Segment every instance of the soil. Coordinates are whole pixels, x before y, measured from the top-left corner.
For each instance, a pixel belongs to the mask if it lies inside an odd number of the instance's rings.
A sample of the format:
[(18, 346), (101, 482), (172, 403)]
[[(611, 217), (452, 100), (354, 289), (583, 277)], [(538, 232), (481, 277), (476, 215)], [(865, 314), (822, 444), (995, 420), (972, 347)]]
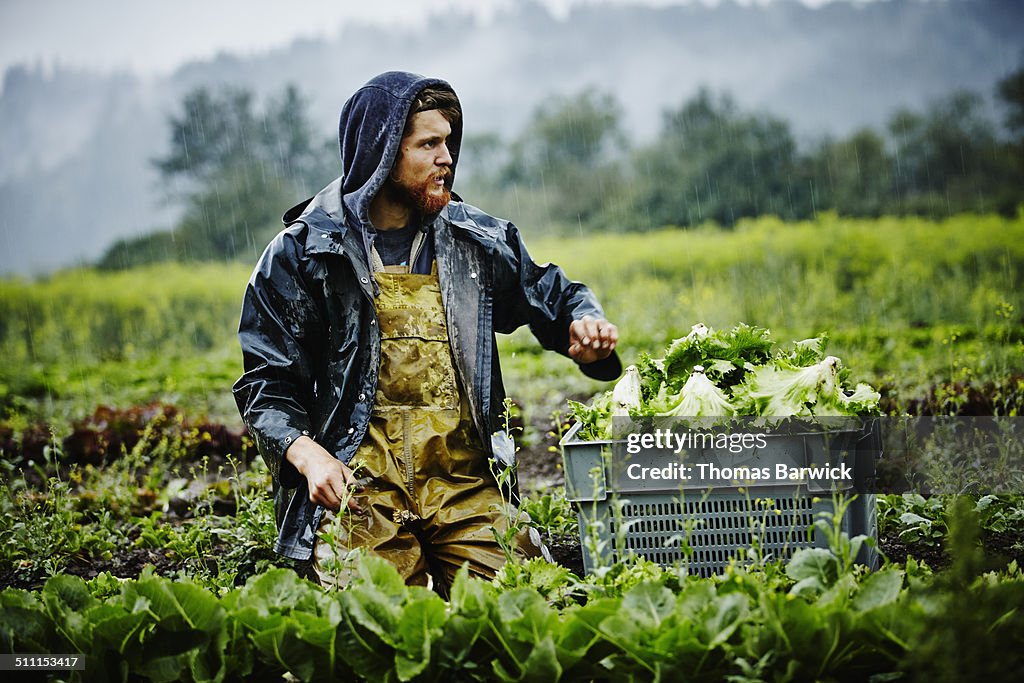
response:
[[(987, 567), (991, 569), (1005, 568), (1010, 561), (1016, 561), (1019, 566), (1024, 566), (1024, 531), (1015, 531), (1003, 532), (984, 531), (981, 536), (981, 547), (984, 553)], [(909, 546), (897, 537), (888, 537), (882, 536), (879, 540), (879, 548), (892, 563), (899, 565), (905, 564), (909, 556), (926, 564), (934, 571), (944, 570), (951, 565), (952, 559), (943, 547), (918, 544)]]
[(1024, 530), (1015, 530), (1000, 533), (988, 532), (982, 532), (982, 544), (987, 555), (1004, 567), (1009, 562), (1015, 560), (1020, 567), (1024, 567)]
[(581, 544), (575, 538), (561, 537), (554, 537), (545, 540), (545, 544), (550, 552), (555, 563), (567, 568), (579, 578), (585, 576)]
[(533, 437), (527, 444), (520, 444), (517, 454), (517, 472), (521, 491), (526, 494), (563, 486), (565, 481), (560, 448), (558, 438), (558, 425), (549, 417), (545, 418), (537, 416), (531, 418), (526, 428)]
[(160, 575), (167, 575), (174, 574), (177, 570), (185, 568), (186, 563), (180, 559), (174, 558), (162, 550), (146, 548), (130, 548), (114, 556), (109, 560), (85, 560), (79, 563), (72, 564), (65, 569), (64, 573), (79, 576), (85, 579), (91, 579), (105, 571), (118, 578), (137, 578), (147, 565), (152, 565), (156, 573)]
[(879, 548), (886, 558), (898, 565), (905, 565), (908, 557), (913, 556), (917, 561), (922, 561), (934, 570), (938, 571), (949, 566), (951, 560), (945, 550), (938, 546), (931, 546), (921, 545), (909, 546), (897, 537), (879, 537)]
[[(62, 573), (77, 576), (87, 580), (91, 579), (105, 571), (116, 577), (134, 579), (138, 578), (146, 566), (153, 566), (157, 574), (167, 576), (175, 574), (177, 570), (186, 568), (186, 562), (170, 556), (164, 551), (145, 548), (127, 548), (108, 559), (94, 558), (74, 558), (62, 569)], [(47, 578), (39, 567), (23, 566), (0, 571), (0, 587), (8, 587), (29, 590), (41, 589)]]

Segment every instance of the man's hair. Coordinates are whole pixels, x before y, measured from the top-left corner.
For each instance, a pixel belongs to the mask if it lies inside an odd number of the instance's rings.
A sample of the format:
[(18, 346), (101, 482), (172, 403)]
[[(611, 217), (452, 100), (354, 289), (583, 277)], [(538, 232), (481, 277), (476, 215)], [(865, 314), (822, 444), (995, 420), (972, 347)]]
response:
[(452, 90), (438, 86), (428, 86), (419, 91), (412, 103), (405, 125), (403, 136), (408, 135), (412, 128), (412, 120), (415, 115), (425, 111), (438, 110), (449, 123), (453, 124), (461, 119), (461, 106), (457, 96)]

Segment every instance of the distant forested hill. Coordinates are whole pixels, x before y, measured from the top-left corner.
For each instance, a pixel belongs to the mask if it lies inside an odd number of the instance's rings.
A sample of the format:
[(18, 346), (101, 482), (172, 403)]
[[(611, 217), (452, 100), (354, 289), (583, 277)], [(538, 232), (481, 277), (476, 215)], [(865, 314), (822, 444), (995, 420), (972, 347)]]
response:
[(494, 131), (511, 140), (545, 97), (593, 86), (613, 94), (622, 105), (630, 137), (641, 142), (657, 133), (664, 108), (677, 106), (703, 86), (732, 95), (740, 106), (769, 112), (790, 122), (801, 141), (882, 124), (897, 107), (920, 107), (957, 89), (969, 89), (991, 99), (994, 84), (1024, 62), (1024, 4), (1015, 0), (896, 0), (859, 4), (833, 3), (816, 10), (782, 0), (766, 6), (742, 6), (726, 1), (713, 8), (699, 4), (660, 8), (593, 6), (577, 8), (561, 21), (537, 6), (524, 3), (481, 26), (468, 16), (436, 17), (419, 31), (349, 25), (334, 40), (299, 41), (286, 48), (243, 59), (229, 55), (186, 65), (167, 78), (146, 81), (128, 74), (81, 73), (69, 65), (50, 72), (22, 65), (5, 73), (0, 99), (0, 273), (35, 273), (97, 257), (116, 239), (172, 226), (182, 210), (160, 185), (151, 161), (169, 148), (167, 120), (184, 94), (198, 85), (245, 87), (261, 95), (278, 92), (292, 81), (308, 99), (312, 124), (325, 138), (333, 132), (341, 103), (357, 86), (380, 70), (405, 69), (447, 77), (461, 93), (470, 133)]

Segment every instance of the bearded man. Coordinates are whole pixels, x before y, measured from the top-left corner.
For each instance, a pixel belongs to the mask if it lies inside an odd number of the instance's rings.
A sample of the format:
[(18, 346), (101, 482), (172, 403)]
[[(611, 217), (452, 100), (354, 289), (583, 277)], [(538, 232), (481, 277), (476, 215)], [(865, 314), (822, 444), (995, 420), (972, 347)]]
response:
[[(370, 80), (343, 105), (339, 129), (342, 175), (315, 196), (285, 213), (285, 228), (266, 248), (246, 288), (239, 330), (245, 371), (233, 388), (240, 413), (272, 475), (278, 535), (274, 550), (295, 560), (311, 560), (322, 584), (338, 583), (338, 575), (323, 569), (344, 550), (357, 547), (391, 561), (410, 585), (446, 585), (465, 562), (474, 575), (491, 578), (507, 558), (494, 536), (508, 528), (508, 519), (488, 458), (511, 466), (515, 449), (503, 426), (504, 396), (495, 337), (527, 324), (544, 347), (572, 357), (587, 376), (612, 381), (622, 370), (614, 350), (618, 335), (585, 285), (570, 281), (558, 266), (534, 264), (514, 226), (467, 204), (451, 192), (462, 136), (462, 111), (456, 94), (445, 81), (392, 71)], [(526, 534), (516, 536), (518, 551), (527, 557), (539, 551)]]

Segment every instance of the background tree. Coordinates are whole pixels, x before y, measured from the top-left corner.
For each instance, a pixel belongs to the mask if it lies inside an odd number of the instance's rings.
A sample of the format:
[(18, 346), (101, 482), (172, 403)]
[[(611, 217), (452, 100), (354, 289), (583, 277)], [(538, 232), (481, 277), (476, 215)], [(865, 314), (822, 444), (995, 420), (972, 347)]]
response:
[(989, 211), (996, 208), (992, 200), (993, 190), (1001, 184), (1000, 158), (994, 125), (983, 115), (983, 99), (973, 93), (961, 91), (932, 104), (921, 114), (903, 110), (897, 112), (890, 120), (889, 130), (892, 141), (894, 160), (893, 189), (897, 211), (939, 216), (961, 211)]
[(747, 114), (740, 112), (730, 95), (713, 96), (710, 91), (703, 89), (679, 109), (665, 112), (662, 130), (655, 143), (641, 152), (636, 161), (640, 189), (634, 202), (648, 212), (651, 225), (692, 225), (710, 220), (732, 226), (739, 218), (769, 213), (789, 218), (801, 215), (808, 200), (803, 187), (793, 187), (797, 168), (796, 145), (787, 123), (765, 114)]
[[(622, 109), (613, 95), (591, 88), (569, 96), (554, 96), (536, 109), (520, 134), (509, 139), (485, 131), (467, 135), (463, 143), (457, 189), (467, 200), (539, 232), (598, 230), (627, 231), (713, 222), (729, 227), (742, 218), (771, 213), (785, 219), (805, 219), (824, 209), (855, 216), (916, 213), (937, 217), (965, 211), (1015, 213), (1024, 199), (1024, 71), (1022, 67), (999, 83), (996, 94), (1005, 111), (1006, 134), (988, 118), (985, 101), (977, 94), (959, 91), (920, 110), (903, 109), (894, 113), (884, 130), (862, 129), (839, 139), (828, 138), (801, 154), (788, 123), (763, 112), (741, 110), (729, 95), (700, 90), (678, 108), (664, 111), (661, 131), (653, 142), (635, 151), (623, 128)], [(120, 267), (172, 258), (208, 259), (255, 256), (278, 229), (281, 211), (324, 185), (339, 172), (336, 142), (328, 136), (318, 142), (308, 123), (305, 98), (290, 85), (260, 106), (247, 90), (199, 88), (188, 93), (168, 122), (168, 153), (154, 162), (172, 200), (184, 203), (183, 219), (172, 230), (117, 242), (101, 260), (102, 267)]]
[[(523, 132), (512, 145), (508, 159), (497, 181), (518, 196), (528, 193), (530, 205), (527, 221), (575, 227), (593, 222), (621, 189), (624, 178), (623, 165), (628, 159), (626, 138), (621, 129), (622, 112), (614, 96), (589, 88), (571, 97), (555, 97), (537, 109)], [(518, 212), (525, 213), (521, 203), (517, 202)]]
[(269, 99), (261, 111), (257, 110), (252, 93), (243, 89), (226, 89), (216, 92), (201, 86), (183, 97), (179, 112), (168, 117), (169, 147), (167, 154), (153, 161), (172, 200), (184, 202), (185, 210), (179, 223), (172, 231), (120, 241), (99, 261), (102, 267), (126, 267), (138, 263), (177, 258), (205, 260), (257, 255), (280, 227), (279, 218), (286, 208), (318, 189), (336, 175), (338, 154), (332, 141), (317, 144), (307, 119), (306, 102), (296, 87), (289, 84), (279, 95)]
[(1009, 140), (1002, 148), (1002, 159), (1005, 170), (999, 198), (999, 209), (1005, 214), (1014, 213), (1024, 202), (1024, 147), (1024, 65), (997, 84), (996, 95), (1005, 112), (1004, 123), (1009, 135)]
[(844, 215), (861, 216), (881, 216), (891, 203), (892, 160), (887, 151), (885, 139), (875, 131), (865, 128), (854, 133), (849, 138), (838, 140), (826, 139), (804, 161), (804, 173), (812, 192), (812, 210), (830, 209)]
[(184, 95), (181, 113), (169, 117), (170, 149), (167, 155), (153, 162), (165, 182), (181, 178), (198, 183), (208, 180), (230, 166), (245, 163), (254, 155), (250, 150), (258, 144), (258, 130), (252, 108), (252, 94), (246, 90), (228, 89), (216, 96), (203, 86)]
[(1011, 135), (1018, 142), (1024, 141), (1024, 65), (999, 82), (997, 86), (997, 97), (1006, 109), (1005, 124)]

